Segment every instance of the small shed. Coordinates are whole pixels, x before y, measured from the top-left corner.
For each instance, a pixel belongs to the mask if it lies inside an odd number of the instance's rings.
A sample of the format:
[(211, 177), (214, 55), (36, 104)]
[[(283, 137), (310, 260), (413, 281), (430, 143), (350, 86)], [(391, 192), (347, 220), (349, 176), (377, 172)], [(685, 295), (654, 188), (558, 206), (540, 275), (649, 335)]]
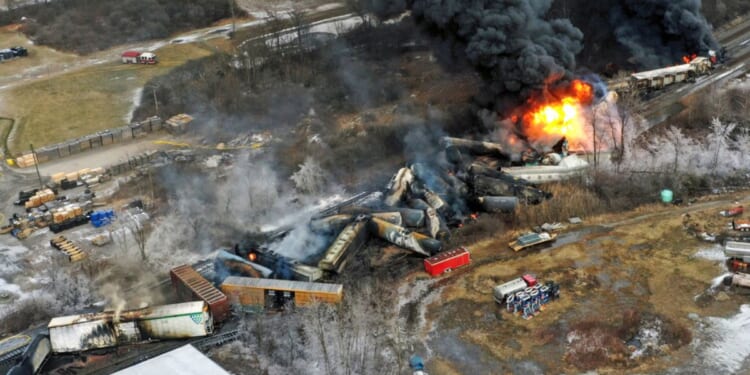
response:
[(124, 63), (134, 63), (132, 64), (138, 63), (138, 59), (141, 54), (140, 52), (134, 51), (126, 51), (121, 54), (123, 64)]

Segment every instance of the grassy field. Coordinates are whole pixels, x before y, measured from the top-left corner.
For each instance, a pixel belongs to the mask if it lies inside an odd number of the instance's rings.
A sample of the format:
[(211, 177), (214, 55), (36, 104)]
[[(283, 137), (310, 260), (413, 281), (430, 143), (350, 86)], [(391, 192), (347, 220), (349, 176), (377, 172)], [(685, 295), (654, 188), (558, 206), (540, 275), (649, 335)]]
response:
[[(537, 249), (514, 253), (506, 247), (513, 236), (508, 233), (466, 244), (472, 251), (472, 266), (444, 277), (446, 286), (427, 310), (428, 319), (444, 331), (456, 327), (460, 340), (475, 345), (501, 362), (529, 360), (561, 373), (575, 373), (595, 368), (602, 373), (660, 373), (678, 363), (687, 363), (693, 354), (688, 344), (695, 323), (689, 318), (690, 313), (702, 316), (724, 316), (737, 310), (747, 297), (732, 293), (705, 293), (712, 279), (725, 271), (718, 262), (694, 256), (697, 251), (714, 247), (690, 237), (682, 228), (682, 214), (689, 211), (696, 220), (714, 229), (722, 229), (727, 221), (716, 214), (718, 210), (729, 206), (735, 201), (745, 204), (746, 191), (692, 208), (654, 205), (615, 216), (585, 217), (586, 223), (613, 223), (609, 226), (584, 230), (583, 226), (569, 229), (581, 231), (575, 241), (550, 249)], [(503, 312), (492, 299), (492, 287), (528, 272), (535, 274), (541, 279), (560, 282), (563, 296), (531, 321)], [(662, 353), (633, 360), (624, 344), (639, 323), (628, 322), (628, 312), (643, 317), (658, 317), (664, 324)], [(593, 347), (602, 346), (611, 354), (605, 357), (598, 352), (580, 354), (567, 339), (572, 331), (585, 335)], [(460, 368), (453, 368), (450, 358), (440, 358), (429, 365), (430, 372), (449, 374), (467, 373)]]
[(0, 49), (16, 46), (26, 47), (29, 51), (29, 56), (27, 57), (0, 62), (0, 77), (4, 79), (18, 77), (25, 74), (42, 73), (46, 70), (45, 66), (54, 64), (58, 67), (62, 67), (74, 63), (78, 58), (76, 55), (60, 52), (47, 47), (33, 45), (22, 33), (15, 31), (13, 26), (0, 27)]
[(30, 143), (40, 147), (104, 129), (126, 125), (126, 118), (133, 106), (134, 94), (151, 78), (164, 74), (189, 60), (204, 57), (213, 53), (213, 46), (206, 44), (181, 44), (179, 45), (167, 45), (156, 51), (160, 59), (160, 63), (153, 66), (135, 65), (126, 65), (116, 61), (103, 64), (37, 81), (11, 89), (6, 100), (4, 115), (16, 118), (19, 126), (13, 139), (8, 142), (11, 153), (18, 153), (27, 149)]

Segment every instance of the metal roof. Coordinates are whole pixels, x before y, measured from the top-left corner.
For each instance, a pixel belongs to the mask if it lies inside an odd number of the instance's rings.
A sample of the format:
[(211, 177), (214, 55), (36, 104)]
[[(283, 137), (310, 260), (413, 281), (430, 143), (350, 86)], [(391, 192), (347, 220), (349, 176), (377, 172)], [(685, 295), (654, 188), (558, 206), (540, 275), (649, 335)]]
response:
[(186, 345), (130, 367), (114, 373), (114, 375), (194, 375), (229, 375), (230, 373), (225, 370), (191, 345)]
[(251, 287), (263, 289), (278, 290), (301, 291), (299, 290), (313, 292), (339, 294), (343, 291), (343, 284), (333, 284), (297, 281), (259, 278), (244, 277), (230, 276), (225, 279), (222, 285), (240, 286)]
[(122, 53), (122, 57), (136, 57), (140, 56), (140, 52), (136, 51), (126, 51)]
[[(121, 311), (119, 315), (120, 321), (143, 320), (171, 316), (190, 314), (204, 311), (206, 303), (202, 301), (189, 302), (151, 307), (141, 309)], [(51, 319), (48, 328), (52, 328), (70, 325), (103, 320), (108, 321), (113, 320), (115, 315), (115, 311), (104, 311), (106, 312), (56, 317)]]

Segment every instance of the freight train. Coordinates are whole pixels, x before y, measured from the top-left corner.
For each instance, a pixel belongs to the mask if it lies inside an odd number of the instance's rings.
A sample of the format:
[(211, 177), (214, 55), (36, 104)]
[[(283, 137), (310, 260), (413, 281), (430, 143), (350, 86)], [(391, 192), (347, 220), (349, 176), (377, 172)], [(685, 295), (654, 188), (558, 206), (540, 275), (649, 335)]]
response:
[(332, 284), (294, 281), (230, 276), (220, 285), (221, 289), (229, 298), (232, 303), (241, 307), (282, 309), (289, 306), (305, 307), (317, 302), (332, 303), (338, 303), (342, 300), (343, 288), (342, 284)]
[(634, 73), (625, 79), (610, 81), (608, 84), (609, 89), (620, 93), (637, 92), (644, 93), (661, 89), (669, 85), (681, 82), (690, 81), (694, 81), (697, 77), (710, 74), (714, 67), (717, 61), (716, 54), (714, 51), (709, 51), (709, 57), (697, 56), (685, 64), (647, 71)]
[(177, 295), (180, 300), (186, 302), (198, 300), (202, 300), (207, 304), (215, 322), (218, 323), (223, 321), (229, 317), (230, 313), (228, 300), (226, 296), (194, 269), (189, 265), (181, 265), (170, 270), (170, 279)]

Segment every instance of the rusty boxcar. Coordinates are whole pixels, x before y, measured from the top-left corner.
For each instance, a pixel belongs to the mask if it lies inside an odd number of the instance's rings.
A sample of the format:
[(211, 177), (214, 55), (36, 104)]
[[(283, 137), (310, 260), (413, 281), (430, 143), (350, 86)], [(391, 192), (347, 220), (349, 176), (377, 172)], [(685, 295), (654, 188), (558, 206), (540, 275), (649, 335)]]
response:
[(331, 284), (272, 279), (253, 278), (230, 276), (221, 284), (221, 289), (229, 298), (232, 303), (247, 307), (281, 308), (289, 304), (302, 307), (318, 302), (331, 303), (338, 303), (342, 300), (343, 288), (342, 284)]
[(135, 343), (148, 340), (175, 339), (182, 339), (206, 336), (213, 333), (213, 319), (206, 303), (201, 301), (149, 307), (142, 309), (117, 312), (111, 311), (53, 318), (48, 325), (51, 345), (53, 353), (63, 353), (78, 352)]
[(202, 300), (207, 303), (212, 314), (215, 322), (223, 322), (229, 315), (229, 305), (227, 297), (211, 283), (189, 265), (181, 265), (170, 270), (170, 276), (172, 284), (180, 301), (187, 302), (189, 301)]

